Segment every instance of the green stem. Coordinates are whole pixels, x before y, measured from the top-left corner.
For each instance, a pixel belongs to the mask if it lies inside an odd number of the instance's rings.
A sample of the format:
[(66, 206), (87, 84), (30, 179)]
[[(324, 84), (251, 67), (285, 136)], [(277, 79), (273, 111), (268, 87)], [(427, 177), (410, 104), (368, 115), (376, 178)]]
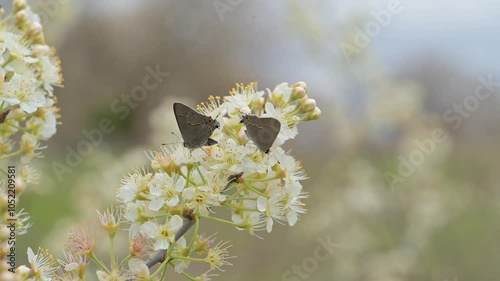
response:
[(172, 259), (186, 260), (188, 261), (195, 262), (206, 263), (206, 260), (204, 259), (195, 258), (179, 256), (172, 256)]
[(109, 274), (109, 270), (104, 266), (102, 262), (98, 260), (98, 259), (93, 252), (88, 255), (87, 256), (97, 265), (104, 271)]
[(133, 256), (130, 254), (120, 263), (119, 268), (121, 270), (127, 261), (130, 260)]
[[(187, 177), (181, 170), (180, 172), (180, 168), (178, 174), (185, 178), (187, 182), (191, 183), (191, 184), (195, 185), (195, 182), (190, 179), (190, 170), (191, 170), (188, 166), (188, 173)], [(189, 187), (188, 186), (186, 182), (186, 186), (185, 188)]]
[(239, 139), (237, 135), (226, 126), (223, 128), (223, 132), (227, 134), (232, 138), (236, 140), (238, 140)]
[(254, 197), (238, 197), (234, 196), (236, 197), (231, 197), (226, 199), (226, 201), (244, 200), (250, 200), (254, 201), (258, 199)]
[[(168, 266), (169, 259), (167, 258), (165, 258), (165, 260), (163, 262), (158, 268), (151, 276), (155, 276), (160, 273), (161, 270), (164, 270), (164, 267), (167, 266)], [(171, 244), (170, 246), (172, 246)]]
[(188, 169), (187, 173), (186, 182), (185, 189), (189, 187), (190, 180), (191, 174), (191, 169), (189, 166)]
[(223, 223), (232, 225), (233, 226), (241, 228), (243, 227), (239, 224), (237, 224), (233, 222), (221, 219), (214, 217), (200, 215), (199, 217), (202, 218), (208, 219)]
[(198, 216), (195, 216), (195, 228), (194, 232), (193, 237), (188, 248), (188, 253), (191, 253), (191, 251), (194, 245), (194, 243), (197, 237), (199, 229), (199, 220)]
[(164, 280), (165, 278), (168, 267), (168, 264), (167, 264), (164, 269), (161, 277), (160, 280)]
[(191, 281), (196, 281), (196, 278), (192, 277), (186, 273), (182, 272), (181, 274), (186, 278), (190, 280)]
[(6, 176), (8, 176), (8, 173), (2, 168), (0, 168), (0, 172), (1, 172)]
[(271, 178), (262, 179), (254, 178), (245, 178), (245, 181), (252, 182), (266, 182), (278, 179), (277, 177), (273, 177)]
[(144, 215), (142, 217), (150, 219), (164, 218), (170, 216), (170, 214), (168, 213), (166, 214), (158, 215), (154, 216), (150, 216)]
[(231, 209), (234, 209), (243, 211), (258, 212), (258, 210), (257, 209), (253, 209), (249, 208), (241, 207), (229, 204), (230, 205), (226, 205), (226, 203), (224, 206)]
[(2, 68), (4, 68), (11, 62), (15, 59), (13, 56), (9, 56), (8, 60), (4, 62), (4, 65), (3, 63)]
[(5, 122), (6, 124), (19, 130), (24, 132), (28, 132), (30, 131), (26, 128), (23, 128), (13, 124), (9, 122)]
[(114, 268), (115, 266), (115, 257), (114, 240), (114, 235), (109, 234), (110, 242), (110, 252), (111, 264), (111, 268)]
[(255, 193), (268, 199), (269, 199), (269, 196), (268, 196), (264, 194), (258, 189), (254, 187), (246, 182), (244, 182), (244, 185), (249, 189)]
[(9, 154), (7, 154), (2, 157), (0, 157), (0, 161), (2, 161), (13, 156), (15, 156), (19, 154), (21, 154), (22, 151), (20, 150), (17, 151)]
[(204, 177), (203, 174), (202, 174), (200, 169), (197, 163), (195, 162), (194, 164), (196, 169), (197, 169), (198, 172), (200, 176), (203, 181), (204, 184), (207, 184), (207, 182)]

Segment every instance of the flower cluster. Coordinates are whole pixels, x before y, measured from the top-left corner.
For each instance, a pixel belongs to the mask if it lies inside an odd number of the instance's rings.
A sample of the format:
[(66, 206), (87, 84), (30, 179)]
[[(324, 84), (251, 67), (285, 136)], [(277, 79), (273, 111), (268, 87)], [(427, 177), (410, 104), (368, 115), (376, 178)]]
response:
[[(32, 159), (42, 155), (40, 150), (44, 148), (39, 142), (49, 140), (55, 133), (57, 122), (59, 118), (58, 109), (55, 105), (57, 100), (53, 93), (53, 86), (61, 86), (62, 80), (60, 62), (53, 49), (46, 44), (39, 16), (33, 12), (24, 0), (14, 0), (12, 10), (8, 15), (0, 6), (0, 162), (5, 163), (9, 159), (9, 165), (15, 163), (12, 158), (20, 156), (21, 167), (14, 173), (3, 169), (7, 164), (0, 166), (0, 172), (7, 177), (8, 181), (0, 181), (0, 258), (0, 280), (13, 280), (12, 272), (7, 271), (7, 256), (12, 245), (8, 239), (12, 237), (12, 232), (6, 227), (8, 219), (16, 219), (15, 228), (15, 234), (20, 235), (26, 233), (30, 225), (27, 221), (30, 217), (22, 210), (14, 211), (13, 197), (19, 201), (19, 196), (25, 191), (28, 184), (36, 182), (39, 178), (37, 171), (28, 165)], [(49, 280), (44, 277), (53, 273), (52, 267), (47, 270), (43, 269), (47, 263), (46, 254), (38, 254), (38, 260), (31, 250), (28, 253), (33, 268), (29, 273), (23, 268), (18, 268), (19, 280), (25, 280), (27, 276), (40, 278), (36, 280)], [(9, 185), (8, 194), (5, 182)]]
[[(197, 111), (218, 120), (220, 126), (211, 137), (219, 143), (212, 146), (190, 150), (179, 144), (166, 146), (157, 151), (151, 151), (148, 155), (151, 161), (152, 171), (144, 169), (136, 171), (125, 177), (117, 190), (117, 199), (123, 203), (124, 219), (131, 223), (130, 232), (131, 237), (147, 237), (152, 243), (152, 251), (166, 251), (177, 272), (186, 275), (185, 270), (191, 262), (202, 262), (208, 264), (211, 269), (218, 269), (228, 263), (227, 243), (203, 243), (196, 232), (191, 243), (187, 243), (183, 235), (191, 225), (196, 225), (196, 231), (200, 220), (212, 220), (232, 225), (241, 230), (246, 230), (252, 235), (261, 230), (272, 231), (274, 222), (286, 223), (292, 226), (297, 222), (299, 215), (305, 212), (305, 206), (302, 201), (306, 196), (301, 181), (307, 178), (300, 162), (283, 150), (280, 146), (297, 135), (297, 123), (318, 119), (321, 112), (316, 106), (316, 102), (307, 96), (307, 87), (305, 83), (301, 82), (292, 85), (285, 83), (278, 85), (274, 90), (258, 91), (255, 83), (244, 85), (239, 84), (224, 98), (210, 96), (208, 102), (198, 105)], [(280, 131), (269, 154), (262, 153), (245, 133), (245, 126), (240, 122), (243, 114), (251, 114), (261, 117), (272, 117), (281, 122)], [(215, 214), (220, 209), (230, 211), (232, 220), (225, 220)], [(194, 253), (204, 255), (204, 259), (192, 257)]]
[[(320, 112), (313, 99), (308, 98), (306, 83), (300, 82), (291, 86), (285, 83), (279, 85), (272, 91), (258, 91), (255, 83), (244, 86), (238, 84), (226, 98), (210, 97), (208, 102), (200, 104), (196, 109), (201, 113), (217, 119), (221, 125), (212, 136), (218, 143), (214, 145), (190, 150), (179, 144), (163, 146), (158, 150), (147, 153), (151, 162), (151, 168), (142, 168), (125, 176), (115, 193), (122, 206), (98, 212), (99, 223), (109, 237), (110, 266), (106, 265), (96, 254), (96, 249), (100, 241), (92, 235), (89, 226), (74, 227), (69, 233), (69, 238), (64, 247), (65, 260), (54, 261), (44, 250), (35, 255), (28, 249), (32, 271), (23, 266), (19, 268), (16, 276), (24, 280), (84, 280), (90, 260), (98, 266), (97, 277), (100, 281), (111, 280), (164, 280), (168, 266), (172, 266), (176, 272), (190, 280), (212, 280), (214, 270), (223, 271), (233, 257), (229, 253), (230, 243), (200, 233), (200, 222), (209, 220), (232, 225), (253, 234), (264, 229), (271, 233), (275, 221), (294, 225), (305, 210), (303, 200), (306, 196), (300, 182), (307, 178), (300, 162), (283, 150), (280, 146), (297, 135), (297, 124), (319, 118)], [(254, 114), (260, 117), (273, 117), (281, 123), (280, 131), (268, 155), (262, 151), (245, 135), (245, 126), (240, 122), (244, 114)], [(115, 236), (125, 223), (127, 225), (129, 241), (128, 256), (120, 260), (115, 255)], [(188, 274), (188, 267), (194, 263), (206, 264), (207, 272), (195, 277)], [(232, 219), (227, 221), (224, 214), (220, 210), (228, 210)], [(193, 236), (184, 237), (188, 230), (194, 226)], [(153, 265), (161, 263), (153, 272)]]
[[(25, 0), (14, 0), (11, 13), (0, 20), (0, 161), (16, 156), (21, 156), (21, 162), (28, 165), (34, 157), (40, 157), (43, 147), (39, 142), (49, 140), (56, 132), (56, 126), (59, 118), (58, 109), (55, 105), (57, 100), (53, 94), (54, 86), (62, 86), (60, 60), (55, 54), (55, 50), (46, 44), (39, 16), (30, 9)], [(33, 178), (27, 178), (27, 182), (33, 181)], [(14, 142), (19, 138), (19, 144)], [(2, 9), (0, 13), (5, 14)], [(16, 137), (19, 133), (21, 137)]]

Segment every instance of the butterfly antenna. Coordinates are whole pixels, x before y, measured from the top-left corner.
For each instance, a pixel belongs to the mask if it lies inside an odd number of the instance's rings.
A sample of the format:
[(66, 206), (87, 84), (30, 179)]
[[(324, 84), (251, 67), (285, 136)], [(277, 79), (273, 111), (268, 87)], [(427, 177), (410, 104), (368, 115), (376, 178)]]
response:
[(206, 156), (210, 156), (210, 155), (202, 146), (201, 149), (208, 155)]
[(280, 162), (272, 151), (269, 151), (269, 154), (273, 155), (273, 156), (277, 162), (278, 164), (282, 164)]
[(179, 139), (179, 141), (175, 142), (161, 144), (164, 145), (168, 145), (177, 144), (182, 143), (180, 144), (184, 143), (182, 139), (183, 138), (181, 138), (173, 132), (171, 132), (173, 135)]

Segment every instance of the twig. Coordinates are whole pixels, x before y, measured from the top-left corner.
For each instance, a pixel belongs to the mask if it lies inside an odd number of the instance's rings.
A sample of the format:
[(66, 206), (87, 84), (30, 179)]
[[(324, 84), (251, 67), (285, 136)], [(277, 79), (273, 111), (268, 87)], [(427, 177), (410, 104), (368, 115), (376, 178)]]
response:
[[(192, 213), (187, 214), (183, 215), (183, 224), (179, 230), (177, 232), (175, 236), (175, 242), (179, 239), (194, 225), (196, 220), (193, 218)], [(146, 265), (150, 268), (157, 264), (157, 263), (161, 263), (164, 262), (165, 258), (166, 255), (168, 250), (164, 249), (159, 251), (151, 258), (146, 261)]]

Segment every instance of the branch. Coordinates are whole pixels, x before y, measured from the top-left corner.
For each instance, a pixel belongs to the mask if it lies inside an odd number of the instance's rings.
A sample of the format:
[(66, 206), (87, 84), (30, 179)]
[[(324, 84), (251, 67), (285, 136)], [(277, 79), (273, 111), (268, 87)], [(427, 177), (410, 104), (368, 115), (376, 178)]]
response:
[[(184, 214), (183, 217), (183, 224), (179, 230), (177, 232), (175, 236), (175, 242), (179, 239), (194, 225), (196, 220), (193, 218), (192, 213), (188, 213), (190, 214)], [(165, 261), (165, 257), (168, 251), (167, 249), (163, 249), (165, 250), (160, 250), (151, 258), (146, 261), (146, 265), (150, 268), (157, 264), (158, 263), (162, 263)]]

